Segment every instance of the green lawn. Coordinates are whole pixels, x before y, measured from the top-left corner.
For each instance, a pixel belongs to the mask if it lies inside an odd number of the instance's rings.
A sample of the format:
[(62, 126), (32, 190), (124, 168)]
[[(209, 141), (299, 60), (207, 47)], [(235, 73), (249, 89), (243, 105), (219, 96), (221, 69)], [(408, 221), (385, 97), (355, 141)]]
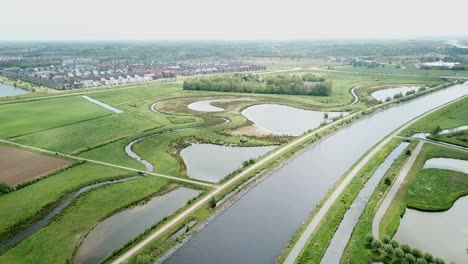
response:
[(46, 264), (53, 263), (65, 263), (70, 262), (73, 253), (79, 242), (81, 237), (87, 233), (93, 226), (108, 216), (124, 208), (136, 203), (159, 192), (168, 182), (162, 178), (148, 176), (135, 180), (108, 186), (94, 190), (84, 195), (77, 200), (68, 208), (48, 225), (38, 231), (4, 254), (0, 256), (0, 263), (42, 263)]
[(66, 125), (83, 121), (111, 114), (111, 112), (80, 97), (68, 97), (64, 98), (37, 101), (0, 105), (0, 123), (2, 127), (0, 131), (0, 138), (14, 137)]
[[(86, 163), (74, 167), (46, 178), (23, 188), (0, 197), (0, 212), (2, 212), (2, 217), (0, 217), (0, 234), (4, 234), (9, 231), (17, 225), (24, 222), (28, 219), (41, 214), (41, 210), (47, 209), (63, 196), (77, 189), (81, 186), (85, 186), (94, 182), (116, 178), (128, 174), (128, 172), (120, 169), (99, 165)], [(15, 227), (20, 229), (20, 226)]]

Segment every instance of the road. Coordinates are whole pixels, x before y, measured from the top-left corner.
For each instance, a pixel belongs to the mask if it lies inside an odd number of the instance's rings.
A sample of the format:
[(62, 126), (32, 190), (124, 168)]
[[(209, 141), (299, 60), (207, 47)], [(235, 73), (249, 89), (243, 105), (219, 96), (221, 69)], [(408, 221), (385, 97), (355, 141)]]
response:
[(377, 153), (394, 137), (398, 136), (399, 133), (420, 119), (450, 104), (465, 98), (467, 96), (463, 96), (448, 103), (435, 108), (417, 117), (399, 128), (375, 147), (360, 161), (357, 164), (347, 176), (343, 180), (333, 192), (320, 209), (309, 224), (289, 253), (284, 263), (289, 264), (293, 264), (306, 245), (310, 237), (317, 228), (332, 205), (337, 199), (346, 186), (366, 163)]
[(401, 185), (405, 180), (408, 173), (411, 169), (423, 146), (425, 142), (421, 141), (419, 143), (412, 153), (410, 157), (401, 171), (394, 182), (390, 190), (387, 194), (375, 216), (374, 217), (372, 225), (372, 233), (374, 237), (379, 238), (380, 231), (379, 228), (380, 223), (385, 213), (389, 207), (394, 198), (398, 191)]

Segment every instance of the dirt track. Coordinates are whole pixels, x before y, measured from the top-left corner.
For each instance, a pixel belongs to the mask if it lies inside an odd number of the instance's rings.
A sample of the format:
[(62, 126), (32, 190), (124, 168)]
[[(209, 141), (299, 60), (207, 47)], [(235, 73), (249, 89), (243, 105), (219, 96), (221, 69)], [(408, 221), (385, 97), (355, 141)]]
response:
[(72, 163), (69, 161), (47, 156), (15, 148), (0, 145), (0, 181), (12, 186), (14, 186), (22, 182), (39, 177)]

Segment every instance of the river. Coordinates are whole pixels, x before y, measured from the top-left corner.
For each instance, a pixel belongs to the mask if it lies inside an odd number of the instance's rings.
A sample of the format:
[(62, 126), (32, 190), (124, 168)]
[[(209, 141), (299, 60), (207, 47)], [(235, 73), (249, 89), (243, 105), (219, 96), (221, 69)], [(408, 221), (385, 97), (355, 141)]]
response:
[(358, 121), (346, 128), (332, 135), (310, 148), (275, 172), (242, 197), (232, 206), (197, 234), (172, 256), (165, 263), (202, 263), (206, 264), (215, 263), (273, 263), (289, 241), (291, 237), (341, 176), (367, 151), (378, 142), (397, 128), (414, 118), (430, 110), (462, 96), (468, 94), (468, 84), (462, 84), (435, 92), (395, 106)]

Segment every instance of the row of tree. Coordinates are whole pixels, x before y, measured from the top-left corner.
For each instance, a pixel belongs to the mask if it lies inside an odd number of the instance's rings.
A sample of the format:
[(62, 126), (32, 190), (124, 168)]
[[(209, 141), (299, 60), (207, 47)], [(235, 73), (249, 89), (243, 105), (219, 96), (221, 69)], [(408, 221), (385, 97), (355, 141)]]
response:
[(374, 250), (382, 252), (391, 257), (394, 257), (398, 260), (403, 263), (416, 264), (443, 264), (446, 262), (439, 258), (434, 258), (431, 254), (427, 253), (422, 253), (419, 249), (411, 247), (405, 244), (400, 245), (399, 242), (392, 239), (388, 236), (383, 237), (382, 241), (375, 239), (370, 233), (366, 238), (366, 242), (369, 247)]
[(184, 81), (183, 88), (186, 90), (197, 90), (212, 91), (229, 92), (252, 93), (277, 94), (304, 95), (330, 96), (333, 88), (333, 83), (323, 77), (308, 74), (303, 76), (291, 75), (281, 75), (269, 76), (262, 78), (258, 75), (248, 74), (235, 74), (231, 75), (220, 75), (208, 77), (202, 77), (189, 79)]

